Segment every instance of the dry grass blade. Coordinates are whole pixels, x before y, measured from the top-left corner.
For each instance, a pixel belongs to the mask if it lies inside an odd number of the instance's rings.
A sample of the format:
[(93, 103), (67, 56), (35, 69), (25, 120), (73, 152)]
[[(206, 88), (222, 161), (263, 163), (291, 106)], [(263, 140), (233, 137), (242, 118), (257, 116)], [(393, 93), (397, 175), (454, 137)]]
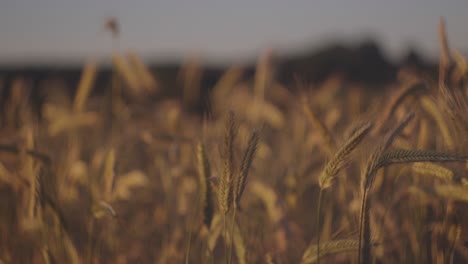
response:
[(216, 113), (221, 113), (225, 109), (227, 100), (231, 91), (235, 86), (241, 79), (244, 71), (241, 67), (237, 66), (233, 66), (226, 71), (219, 79), (213, 88), (211, 95), (211, 103), (213, 106), (213, 111)]
[[(329, 241), (323, 242), (320, 246), (320, 257), (322, 257), (333, 254), (350, 251), (357, 251), (359, 248), (359, 240), (335, 240), (333, 241)], [(317, 245), (313, 244), (308, 247), (303, 256), (301, 263), (304, 264), (315, 263), (318, 259), (317, 253), (316, 249)]]
[(197, 154), (196, 152), (197, 160), (197, 164), (199, 179), (201, 200), (200, 201), (203, 209), (204, 216), (203, 220), (205, 225), (209, 228), (212, 220), (214, 211), (214, 207), (212, 201), (212, 195), (213, 193), (209, 179), (211, 177), (210, 166), (208, 158), (205, 149), (204, 144), (200, 141), (197, 145)]
[(278, 196), (273, 188), (259, 181), (253, 181), (250, 185), (250, 189), (252, 193), (258, 197), (264, 204), (266, 208), (268, 216), (272, 223), (278, 224), (285, 214), (278, 202)]
[(242, 159), (240, 173), (236, 180), (234, 195), (234, 199), (235, 204), (233, 205), (237, 208), (240, 208), (240, 202), (243, 192), (245, 188), (248, 175), (251, 165), (253, 161), (259, 140), (259, 135), (257, 131), (252, 133), (252, 134), (248, 142), (247, 148)]
[(97, 64), (93, 61), (85, 65), (78, 87), (73, 106), (75, 112), (79, 112), (83, 111), (84, 106), (91, 90), (93, 86), (96, 77), (97, 71)]
[(140, 83), (147, 93), (148, 94), (152, 94), (158, 92), (158, 83), (156, 79), (153, 75), (150, 70), (144, 63), (140, 57), (134, 52), (128, 52), (127, 57), (135, 72), (135, 75), (140, 79)]
[(351, 153), (357, 147), (367, 134), (372, 126), (372, 123), (368, 122), (361, 125), (341, 147), (327, 164), (325, 168), (319, 178), (319, 184), (321, 189), (329, 188), (336, 177), (338, 173), (348, 160)]
[(235, 249), (237, 258), (239, 264), (243, 264), (247, 263), (246, 260), (246, 248), (244, 240), (240, 232), (240, 229), (237, 223), (234, 223), (232, 235), (233, 237), (233, 245)]
[(375, 131), (376, 133), (381, 132), (385, 125), (390, 119), (393, 114), (397, 108), (404, 100), (404, 99), (413, 94), (422, 90), (425, 90), (426, 88), (425, 84), (417, 80), (415, 80), (408, 83), (393, 96), (391, 100), (385, 109), (382, 116), (379, 120), (381, 120), (376, 124)]
[(331, 132), (329, 130), (324, 123), (318, 116), (311, 108), (308, 103), (306, 99), (304, 99), (302, 103), (303, 110), (306, 116), (308, 121), (317, 129), (324, 140), (326, 144), (327, 151), (328, 151), (331, 156), (334, 152), (336, 148), (336, 144)]
[(212, 221), (212, 225), (209, 232), (207, 240), (207, 248), (210, 254), (215, 249), (217, 241), (222, 232), (223, 226), (222, 216), (219, 214), (215, 214)]
[(444, 18), (441, 17), (439, 20), (439, 31), (440, 53), (439, 74), (439, 85), (445, 83), (447, 75), (448, 68), (450, 63), (450, 55), (448, 42), (447, 38), (445, 22)]
[(426, 96), (421, 98), (421, 104), (424, 109), (425, 110), (433, 117), (439, 127), (440, 130), (444, 141), (450, 149), (454, 149), (455, 145), (452, 134), (451, 134), (445, 118), (442, 113), (439, 109), (435, 102), (431, 99)]
[(140, 85), (140, 81), (135, 73), (135, 72), (126, 58), (119, 54), (113, 54), (112, 59), (113, 66), (117, 69), (116, 70), (125, 82), (129, 88), (128, 91), (130, 95), (136, 98), (140, 96), (142, 91)]

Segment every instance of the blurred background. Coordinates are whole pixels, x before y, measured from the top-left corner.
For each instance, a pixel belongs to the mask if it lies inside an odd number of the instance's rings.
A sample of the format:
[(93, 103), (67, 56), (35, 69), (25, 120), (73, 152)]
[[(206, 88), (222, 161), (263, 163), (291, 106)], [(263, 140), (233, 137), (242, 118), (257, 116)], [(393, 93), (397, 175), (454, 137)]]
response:
[[(112, 0), (0, 0), (0, 264), (19, 263), (121, 263), (314, 263), (324, 257), (323, 263), (353, 263), (363, 255), (363, 263), (468, 263), (467, 151), (468, 147), (468, 0), (318, 1)], [(389, 164), (418, 161), (417, 166)]]
[[(379, 80), (392, 79), (396, 66), (403, 64), (416, 64), (420, 66), (430, 66), (436, 62), (438, 51), (437, 23), (440, 16), (448, 18), (450, 45), (463, 53), (468, 49), (467, 18), (468, 2), (463, 0), (435, 1), (431, 0), (395, 1), (279, 1), (200, 1), (98, 0), (69, 1), (53, 0), (3, 0), (0, 4), (0, 72), (4, 75), (7, 70), (47, 69), (60, 67), (64, 69), (78, 68), (87, 58), (94, 57), (105, 63), (110, 61), (110, 54), (116, 50), (135, 50), (149, 65), (160, 67), (179, 64), (187, 58), (196, 57), (202, 64), (218, 67), (234, 64), (253, 64), (260, 53), (267, 49), (273, 50), (277, 56), (279, 65), (284, 62), (286, 71), (279, 79), (289, 79), (292, 71), (305, 73), (309, 79), (321, 79), (330, 71), (340, 71), (356, 79), (366, 79)], [(104, 28), (105, 20), (111, 17), (118, 19), (120, 34), (114, 40)], [(371, 77), (368, 70), (373, 70), (378, 76)]]

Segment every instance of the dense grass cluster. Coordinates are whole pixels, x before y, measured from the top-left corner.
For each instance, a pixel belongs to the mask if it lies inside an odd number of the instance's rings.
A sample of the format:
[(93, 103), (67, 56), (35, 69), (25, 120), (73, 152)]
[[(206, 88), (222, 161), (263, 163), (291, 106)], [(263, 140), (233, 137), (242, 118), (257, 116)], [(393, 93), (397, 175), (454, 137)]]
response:
[[(435, 78), (414, 70), (402, 69), (397, 80), (387, 89), (372, 90), (333, 76), (321, 84), (308, 85), (298, 80), (292, 88), (276, 82), (269, 55), (262, 56), (252, 79), (246, 79), (241, 67), (231, 67), (212, 89), (209, 98), (201, 98), (199, 81), (203, 69), (195, 62), (187, 63), (179, 73), (182, 98), (163, 98), (157, 94), (172, 87), (162, 87), (136, 54), (126, 56), (116, 53), (113, 58), (113, 78), (104, 96), (90, 97), (98, 68), (95, 63), (86, 64), (74, 96), (69, 96), (59, 83), (52, 83), (44, 90), (45, 98), (39, 113), (34, 113), (28, 93), (34, 87), (20, 78), (14, 82), (2, 108), (0, 150), (0, 263), (343, 263), (468, 263), (468, 74), (467, 59), (449, 49), (442, 22), (440, 32), (442, 48), (439, 75)], [(201, 101), (208, 101), (210, 112), (201, 114), (186, 110)]]

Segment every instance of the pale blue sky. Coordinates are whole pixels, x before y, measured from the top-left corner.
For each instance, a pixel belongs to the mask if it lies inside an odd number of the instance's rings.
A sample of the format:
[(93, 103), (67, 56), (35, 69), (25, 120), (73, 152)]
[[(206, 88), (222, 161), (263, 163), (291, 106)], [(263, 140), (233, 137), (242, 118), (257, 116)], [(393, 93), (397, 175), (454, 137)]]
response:
[(437, 36), (438, 16), (446, 16), (451, 46), (468, 52), (468, 0), (412, 0), (386, 0), (336, 1), (236, 0), (227, 1), (217, 0), (75, 0), (0, 0), (0, 63), (30, 61), (43, 59), (65, 61), (69, 59), (80, 60), (92, 55), (105, 56), (111, 51), (113, 46), (110, 35), (102, 33), (102, 25), (106, 17), (115, 16), (119, 18), (122, 31), (119, 48), (132, 48), (140, 53), (157, 58), (182, 57), (195, 53), (214, 61), (237, 61), (256, 54), (261, 48), (272, 47), (284, 51), (308, 47), (316, 47), (329, 39), (341, 39), (351, 43), (369, 35), (377, 37), (382, 43), (386, 53), (395, 57), (403, 53), (408, 44), (417, 45), (425, 55), (435, 55), (438, 47)]

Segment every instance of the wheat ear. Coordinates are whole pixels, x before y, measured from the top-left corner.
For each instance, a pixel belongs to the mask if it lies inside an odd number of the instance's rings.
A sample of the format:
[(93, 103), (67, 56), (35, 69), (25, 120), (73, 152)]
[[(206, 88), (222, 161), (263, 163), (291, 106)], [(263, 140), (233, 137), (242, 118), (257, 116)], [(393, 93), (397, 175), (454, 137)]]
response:
[(371, 121), (366, 123), (362, 124), (340, 148), (326, 165), (319, 178), (319, 185), (321, 189), (325, 189), (331, 186), (333, 181), (336, 177), (339, 172), (349, 159), (349, 157), (352, 152), (360, 143), (368, 133), (372, 126)]
[[(392, 130), (388, 133), (386, 135), (381, 143), (376, 148), (368, 160), (362, 174), (362, 185), (363, 193), (361, 203), (359, 238), (359, 246), (358, 263), (371, 263), (370, 232), (370, 218), (369, 214), (370, 204), (367, 198), (368, 192), (372, 186), (373, 182), (374, 182), (376, 173), (379, 167), (380, 158), (385, 151), (408, 124), (414, 116), (414, 114), (410, 113)], [(363, 241), (363, 247), (361, 245)]]
[(240, 173), (236, 180), (235, 189), (233, 194), (234, 196), (234, 208), (240, 208), (240, 202), (243, 192), (245, 188), (248, 175), (258, 144), (259, 139), (259, 135), (257, 131), (252, 133), (252, 134), (248, 142), (248, 145), (241, 162)]
[(321, 207), (324, 189), (325, 189), (331, 186), (333, 181), (336, 177), (341, 169), (346, 163), (349, 159), (351, 153), (359, 144), (364, 138), (370, 130), (372, 126), (372, 123), (368, 122), (363, 124), (354, 131), (349, 139), (344, 143), (327, 164), (325, 168), (319, 177), (319, 184), (320, 188), (318, 200), (317, 213), (317, 263), (321, 262), (320, 261), (320, 225)]
[(221, 177), (220, 182), (217, 193), (218, 203), (220, 209), (223, 214), (227, 214), (229, 210), (232, 203), (233, 195), (233, 184), (234, 162), (234, 141), (236, 134), (236, 129), (235, 118), (233, 112), (229, 112), (225, 125), (225, 129), (224, 148), (222, 152), (223, 166), (223, 173)]

